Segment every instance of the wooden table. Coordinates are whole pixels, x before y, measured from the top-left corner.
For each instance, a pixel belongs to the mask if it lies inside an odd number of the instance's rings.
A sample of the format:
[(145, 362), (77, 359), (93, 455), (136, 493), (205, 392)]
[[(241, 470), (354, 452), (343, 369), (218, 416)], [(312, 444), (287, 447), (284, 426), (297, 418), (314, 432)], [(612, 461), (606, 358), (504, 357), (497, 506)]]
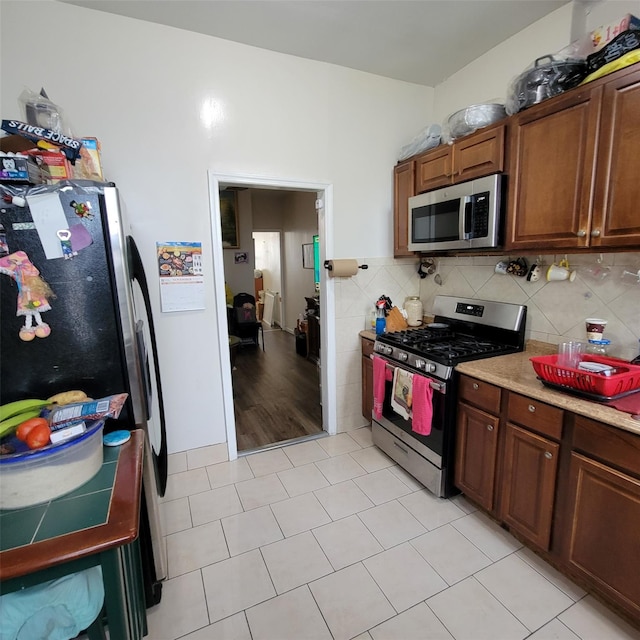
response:
[[(105, 589), (105, 606), (110, 637), (115, 640), (138, 640), (147, 634), (146, 614), (138, 536), (144, 448), (144, 433), (140, 430), (133, 430), (129, 441), (118, 447), (104, 447), (104, 462), (99, 472), (91, 480), (72, 492), (45, 504), (21, 509), (0, 511), (0, 593), (8, 593), (100, 565)], [(104, 636), (99, 615), (98, 620), (91, 627), (91, 638)]]

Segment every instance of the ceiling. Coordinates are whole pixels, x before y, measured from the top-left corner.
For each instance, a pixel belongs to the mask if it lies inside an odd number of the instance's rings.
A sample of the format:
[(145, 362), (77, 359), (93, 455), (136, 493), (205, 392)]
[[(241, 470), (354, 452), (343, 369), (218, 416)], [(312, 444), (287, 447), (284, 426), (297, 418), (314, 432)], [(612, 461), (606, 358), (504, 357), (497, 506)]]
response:
[(58, 0), (71, 4), (200, 33), (295, 56), (330, 63), (416, 84), (435, 86), (495, 46), (571, 0)]

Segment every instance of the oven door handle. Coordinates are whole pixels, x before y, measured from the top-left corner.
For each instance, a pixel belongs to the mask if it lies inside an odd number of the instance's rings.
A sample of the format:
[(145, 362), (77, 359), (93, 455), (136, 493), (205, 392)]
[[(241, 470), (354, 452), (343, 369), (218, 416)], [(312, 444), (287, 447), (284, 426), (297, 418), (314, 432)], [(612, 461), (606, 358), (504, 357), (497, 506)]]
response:
[[(422, 373), (418, 372), (419, 373), (409, 372), (415, 375), (420, 375), (428, 378), (431, 388), (436, 391), (440, 393), (446, 393), (446, 383), (437, 381)], [(409, 371), (401, 367), (397, 367), (392, 364), (389, 361), (385, 360), (385, 365), (386, 369), (395, 372), (395, 368), (399, 368), (405, 371)], [(374, 354), (369, 355), (372, 360)]]

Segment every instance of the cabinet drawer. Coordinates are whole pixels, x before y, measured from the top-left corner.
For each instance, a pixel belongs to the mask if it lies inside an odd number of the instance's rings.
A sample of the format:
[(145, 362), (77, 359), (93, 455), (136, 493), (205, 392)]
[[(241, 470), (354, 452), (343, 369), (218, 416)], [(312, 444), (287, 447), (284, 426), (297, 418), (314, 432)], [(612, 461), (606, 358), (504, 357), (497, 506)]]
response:
[(463, 400), (475, 406), (497, 415), (500, 413), (501, 393), (501, 389), (495, 386), (477, 379), (464, 376), (460, 376), (459, 399)]
[(573, 441), (573, 449), (584, 453), (640, 477), (640, 436), (595, 421), (576, 414)]
[(545, 435), (556, 440), (560, 440), (562, 436), (563, 416), (563, 410), (546, 404), (540, 401), (514, 393), (510, 393), (508, 401), (508, 416), (510, 421), (525, 427), (540, 434)]
[(362, 355), (365, 357), (369, 357), (374, 351), (374, 341), (370, 340), (367, 338), (361, 338), (361, 343)]

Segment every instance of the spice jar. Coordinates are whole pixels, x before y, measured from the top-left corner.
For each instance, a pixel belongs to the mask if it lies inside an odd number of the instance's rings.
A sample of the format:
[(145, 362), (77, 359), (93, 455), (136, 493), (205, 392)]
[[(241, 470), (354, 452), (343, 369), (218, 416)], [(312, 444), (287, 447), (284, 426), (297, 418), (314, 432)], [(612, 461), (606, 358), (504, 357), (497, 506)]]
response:
[(410, 326), (418, 326), (422, 324), (423, 312), (423, 306), (418, 296), (411, 296), (405, 300), (404, 308), (407, 314), (407, 324)]

